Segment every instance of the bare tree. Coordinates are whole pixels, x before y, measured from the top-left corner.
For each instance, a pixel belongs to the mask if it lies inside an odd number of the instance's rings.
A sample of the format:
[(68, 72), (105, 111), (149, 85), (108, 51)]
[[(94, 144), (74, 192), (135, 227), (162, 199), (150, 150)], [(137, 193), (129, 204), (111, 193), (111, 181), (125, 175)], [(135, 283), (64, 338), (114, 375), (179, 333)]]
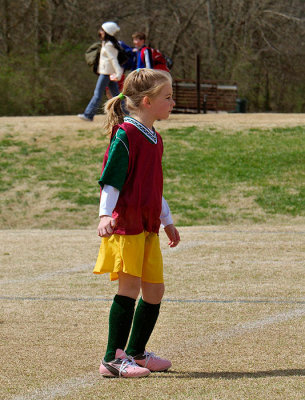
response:
[[(85, 102), (89, 92), (88, 88), (95, 79), (88, 70), (83, 58), (84, 51), (97, 37), (97, 29), (104, 20), (114, 20), (121, 26), (120, 38), (131, 44), (131, 33), (141, 30), (145, 32), (151, 45), (158, 48), (174, 60), (172, 75), (177, 78), (190, 79), (195, 77), (195, 54), (201, 55), (201, 78), (238, 82), (240, 94), (248, 98), (252, 110), (268, 110), (305, 111), (305, 85), (304, 81), (305, 65), (305, 5), (303, 0), (210, 0), (129, 0), (128, 5), (112, 0), (97, 1), (93, 0), (0, 0), (0, 54), (1, 58), (0, 89), (14, 104), (10, 109), (20, 110), (19, 114), (28, 112), (30, 103), (34, 113), (61, 112), (75, 112), (81, 101)], [(8, 109), (7, 100), (0, 100), (0, 111)], [(36, 96), (29, 86), (28, 82), (35, 82)], [(23, 82), (23, 92), (16, 94), (19, 89), (17, 82)]]

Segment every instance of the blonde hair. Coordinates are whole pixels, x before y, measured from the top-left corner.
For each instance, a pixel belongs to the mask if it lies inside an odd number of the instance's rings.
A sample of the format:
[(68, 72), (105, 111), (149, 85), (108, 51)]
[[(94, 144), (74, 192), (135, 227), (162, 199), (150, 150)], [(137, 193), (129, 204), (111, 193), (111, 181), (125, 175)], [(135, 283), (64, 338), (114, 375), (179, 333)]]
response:
[(107, 134), (111, 134), (112, 130), (115, 125), (123, 123), (125, 114), (123, 112), (121, 106), (122, 98), (124, 95), (125, 106), (129, 112), (136, 111), (139, 107), (143, 98), (146, 96), (150, 98), (153, 98), (159, 94), (165, 84), (168, 83), (172, 84), (172, 80), (171, 76), (168, 72), (161, 70), (156, 70), (145, 68), (141, 68), (130, 73), (125, 80), (122, 92), (121, 94), (107, 101), (104, 107), (106, 118), (104, 126)]

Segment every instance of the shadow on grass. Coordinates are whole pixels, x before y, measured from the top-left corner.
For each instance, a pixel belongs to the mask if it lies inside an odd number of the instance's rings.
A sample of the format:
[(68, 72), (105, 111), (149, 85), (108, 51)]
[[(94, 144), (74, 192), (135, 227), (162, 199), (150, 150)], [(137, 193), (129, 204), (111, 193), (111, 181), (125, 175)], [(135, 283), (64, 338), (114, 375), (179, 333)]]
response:
[(247, 372), (232, 372), (228, 371), (216, 372), (210, 372), (188, 371), (190, 372), (173, 371), (173, 370), (166, 372), (166, 374), (158, 375), (158, 377), (175, 378), (205, 379), (225, 379), (230, 380), (246, 378), (254, 379), (268, 377), (277, 377), (300, 376), (305, 376), (305, 369), (280, 369), (276, 370), (259, 371)]

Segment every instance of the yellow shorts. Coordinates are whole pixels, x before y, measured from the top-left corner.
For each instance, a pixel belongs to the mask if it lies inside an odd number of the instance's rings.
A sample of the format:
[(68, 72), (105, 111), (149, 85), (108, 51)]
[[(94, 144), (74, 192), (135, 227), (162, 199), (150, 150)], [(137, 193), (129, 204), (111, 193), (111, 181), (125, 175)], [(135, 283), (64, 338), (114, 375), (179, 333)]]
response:
[(102, 238), (100, 249), (93, 273), (97, 274), (101, 274), (109, 272), (111, 281), (118, 279), (118, 272), (121, 271), (134, 276), (141, 277), (143, 281), (151, 283), (163, 283), (163, 263), (159, 240), (159, 236), (155, 233), (143, 232), (137, 235), (122, 235), (114, 234), (107, 238)]

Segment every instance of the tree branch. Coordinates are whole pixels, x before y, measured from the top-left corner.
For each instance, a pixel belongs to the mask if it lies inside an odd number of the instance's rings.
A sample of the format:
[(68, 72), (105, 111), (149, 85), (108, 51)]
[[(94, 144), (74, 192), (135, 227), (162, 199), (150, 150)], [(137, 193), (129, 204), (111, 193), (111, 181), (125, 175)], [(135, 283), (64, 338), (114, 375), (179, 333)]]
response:
[(279, 16), (285, 18), (289, 20), (293, 20), (294, 21), (303, 23), (305, 22), (305, 18), (300, 18), (293, 16), (278, 12), (270, 10), (265, 10), (262, 12), (266, 13), (270, 13), (270, 14)]

